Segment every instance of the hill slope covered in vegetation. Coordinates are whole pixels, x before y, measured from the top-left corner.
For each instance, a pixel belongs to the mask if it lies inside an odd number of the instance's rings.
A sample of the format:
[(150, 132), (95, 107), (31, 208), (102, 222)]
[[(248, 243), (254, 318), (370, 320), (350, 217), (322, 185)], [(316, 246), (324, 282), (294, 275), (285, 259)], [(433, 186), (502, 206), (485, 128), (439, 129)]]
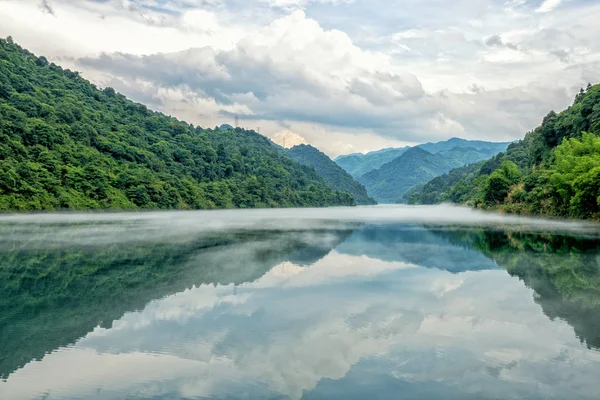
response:
[[(491, 142), (472, 140), (468, 140), (457, 138), (452, 138), (446, 141), (426, 143), (416, 146), (430, 153), (441, 155), (449, 160), (454, 160), (459, 161), (463, 165), (487, 159), (503, 151), (505, 151), (510, 143), (506, 142)], [(361, 177), (369, 172), (379, 168), (399, 157), (413, 147), (408, 146), (401, 148), (389, 148), (371, 152), (364, 154), (359, 153), (355, 154), (343, 155), (336, 158), (334, 161), (355, 178)]]
[(357, 204), (364, 205), (371, 205), (376, 204), (375, 200), (368, 196), (366, 189), (349, 174), (322, 152), (312, 146), (302, 144), (291, 148), (287, 152), (288, 156), (302, 164), (313, 167), (317, 172), (334, 190), (346, 192), (353, 196)]
[(544, 118), (541, 125), (527, 134), (524, 139), (509, 146), (508, 150), (485, 162), (475, 170), (454, 171), (442, 178), (435, 184), (426, 185), (423, 192), (412, 196), (415, 203), (424, 203), (433, 196), (436, 202), (449, 201), (466, 204), (485, 209), (496, 209), (516, 213), (600, 220), (600, 85), (588, 85), (587, 89), (580, 92), (571, 106), (559, 114), (552, 111)]
[(371, 171), (379, 168), (385, 164), (392, 161), (406, 152), (411, 147), (406, 147), (402, 148), (389, 148), (363, 154), (360, 153), (356, 154), (343, 155), (336, 158), (335, 162), (352, 176), (357, 178)]
[(346, 193), (332, 191), (314, 169), (300, 164), (283, 155), (264, 137), (254, 132), (237, 128), (233, 130), (206, 130), (150, 110), (143, 105), (132, 102), (110, 88), (99, 90), (74, 72), (62, 68), (21, 48), (9, 38), (0, 42), (0, 210), (109, 209), (200, 209), (208, 208), (354, 205), (354, 200)]
[(368, 193), (381, 203), (394, 203), (413, 187), (417, 185), (449, 171), (454, 168), (461, 165), (447, 160), (443, 157), (436, 154), (432, 154), (418, 147), (410, 149), (399, 157), (377, 169), (370, 172), (357, 179), (367, 188)]

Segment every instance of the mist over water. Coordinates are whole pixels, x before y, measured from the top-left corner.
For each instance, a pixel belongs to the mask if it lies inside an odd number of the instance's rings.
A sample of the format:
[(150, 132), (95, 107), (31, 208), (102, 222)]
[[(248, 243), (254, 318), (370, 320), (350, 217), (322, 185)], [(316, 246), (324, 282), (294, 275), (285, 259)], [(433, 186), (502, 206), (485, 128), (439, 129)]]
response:
[(479, 212), (445, 204), (433, 207), (388, 206), (316, 209), (238, 210), (177, 212), (1, 215), (0, 220), (0, 399), (79, 399), (83, 398), (224, 399), (597, 399), (597, 378), (600, 374), (600, 229), (591, 223), (534, 219)]
[(541, 232), (571, 232), (583, 235), (600, 236), (600, 226), (591, 222), (542, 219), (507, 215), (478, 211), (469, 208), (451, 205), (426, 206), (381, 205), (373, 206), (291, 209), (267, 209), (151, 212), (131, 213), (64, 213), (0, 215), (0, 239), (42, 242), (46, 245), (64, 241), (90, 245), (103, 245), (111, 242), (180, 240), (193, 235), (199, 235), (209, 232), (275, 230), (307, 230), (325, 228), (333, 229), (347, 227), (353, 224), (383, 224), (404, 223), (425, 225), (516, 229)]

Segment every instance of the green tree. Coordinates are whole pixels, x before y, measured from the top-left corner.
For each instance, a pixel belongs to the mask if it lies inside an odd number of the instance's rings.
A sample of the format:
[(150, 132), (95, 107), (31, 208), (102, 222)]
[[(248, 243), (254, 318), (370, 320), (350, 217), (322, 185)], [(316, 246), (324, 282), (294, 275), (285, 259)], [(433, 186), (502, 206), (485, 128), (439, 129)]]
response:
[[(0, 210), (26, 210), (116, 208), (183, 209), (245, 207), (278, 207), (354, 205), (353, 197), (332, 189), (314, 169), (293, 161), (262, 135), (242, 129), (219, 131), (196, 127), (166, 115), (148, 110), (146, 106), (130, 101), (110, 87), (100, 90), (79, 76), (77, 72), (65, 70), (21, 48), (10, 39), (0, 40), (0, 174)], [(309, 196), (305, 195), (311, 187), (317, 189)]]

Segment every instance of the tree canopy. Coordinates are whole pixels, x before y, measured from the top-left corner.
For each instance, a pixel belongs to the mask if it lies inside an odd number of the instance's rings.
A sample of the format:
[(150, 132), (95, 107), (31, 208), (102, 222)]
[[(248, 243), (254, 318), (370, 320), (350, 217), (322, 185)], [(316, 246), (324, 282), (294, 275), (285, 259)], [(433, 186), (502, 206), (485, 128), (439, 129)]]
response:
[(302, 164), (313, 167), (317, 172), (330, 186), (336, 190), (347, 192), (353, 196), (357, 204), (364, 205), (373, 205), (377, 202), (367, 194), (367, 190), (348, 173), (337, 164), (331, 160), (328, 156), (312, 146), (302, 144), (291, 148), (287, 151), (287, 155)]
[(299, 164), (279, 152), (269, 140), (255, 132), (238, 128), (225, 130), (196, 127), (133, 102), (109, 87), (101, 90), (72, 71), (60, 67), (42, 57), (37, 57), (8, 39), (0, 41), (0, 211), (16, 210), (95, 209), (194, 209), (246, 207), (285, 207), (354, 205), (354, 199), (347, 193), (333, 191), (313, 168)]
[(449, 200), (485, 209), (500, 209), (507, 212), (600, 220), (600, 85), (589, 85), (578, 93), (573, 104), (561, 113), (549, 112), (538, 128), (526, 134), (525, 139), (510, 145), (507, 151), (475, 167), (455, 170), (443, 177), (424, 186), (423, 190), (412, 195), (413, 203), (426, 203), (433, 197), (436, 202)]

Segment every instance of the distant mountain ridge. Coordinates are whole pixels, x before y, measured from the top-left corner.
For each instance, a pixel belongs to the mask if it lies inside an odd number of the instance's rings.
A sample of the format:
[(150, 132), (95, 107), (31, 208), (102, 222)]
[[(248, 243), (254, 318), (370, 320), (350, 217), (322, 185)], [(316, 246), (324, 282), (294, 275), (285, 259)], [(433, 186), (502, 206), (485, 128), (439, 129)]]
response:
[(376, 169), (398, 157), (408, 150), (411, 147), (407, 147), (401, 148), (389, 148), (371, 152), (366, 154), (358, 153), (347, 155), (338, 156), (334, 161), (347, 172), (354, 177), (359, 177), (375, 169)]
[(368, 193), (380, 203), (404, 203), (409, 201), (410, 194), (430, 180), (448, 172), (453, 169), (468, 165), (490, 158), (503, 151), (509, 146), (509, 142), (502, 143), (468, 140), (457, 138), (453, 138), (446, 141), (434, 143), (427, 143), (413, 147), (385, 149), (365, 154), (355, 154), (337, 157), (335, 161), (367, 188)]
[(368, 193), (381, 203), (395, 203), (401, 199), (404, 194), (417, 185), (426, 182), (455, 168), (461, 165), (460, 162), (451, 159), (449, 160), (438, 154), (433, 154), (419, 147), (415, 147), (409, 149), (400, 156), (385, 164), (380, 168), (369, 172), (358, 179), (367, 189)]
[(522, 140), (511, 144), (506, 150), (472, 168), (461, 168), (428, 183), (411, 195), (410, 202), (417, 204), (429, 204), (443, 202), (450, 202), (469, 205), (479, 208), (528, 215), (540, 215), (563, 218), (590, 219), (600, 221), (600, 84), (590, 85), (580, 89), (571, 106), (558, 113), (552, 110), (543, 119), (538, 127), (526, 133)]
[(492, 151), (496, 154), (505, 150), (513, 142), (492, 142), (476, 140), (468, 140), (454, 137), (448, 140), (434, 143), (432, 142), (427, 143), (416, 146), (432, 153), (437, 153), (454, 149), (455, 148), (470, 148), (482, 151)]
[[(444, 152), (452, 152), (452, 157), (464, 158), (463, 165), (483, 160), (491, 157), (507, 149), (508, 145), (513, 142), (489, 142), (477, 140), (468, 140), (454, 137), (448, 140), (439, 142), (430, 142), (415, 146), (434, 154)], [(334, 161), (351, 175), (356, 178), (360, 177), (373, 170), (377, 169), (405, 153), (409, 149), (414, 147), (407, 146), (400, 148), (388, 148), (366, 153), (355, 153), (336, 157)], [(458, 149), (470, 149), (469, 155), (458, 155), (465, 152)]]
[(371, 205), (376, 204), (376, 201), (368, 195), (364, 186), (358, 182), (349, 174), (326, 155), (316, 148), (310, 145), (300, 144), (286, 151), (287, 156), (302, 164), (313, 167), (316, 171), (333, 190), (334, 187), (336, 191), (343, 191), (353, 196), (357, 204), (362, 205)]

